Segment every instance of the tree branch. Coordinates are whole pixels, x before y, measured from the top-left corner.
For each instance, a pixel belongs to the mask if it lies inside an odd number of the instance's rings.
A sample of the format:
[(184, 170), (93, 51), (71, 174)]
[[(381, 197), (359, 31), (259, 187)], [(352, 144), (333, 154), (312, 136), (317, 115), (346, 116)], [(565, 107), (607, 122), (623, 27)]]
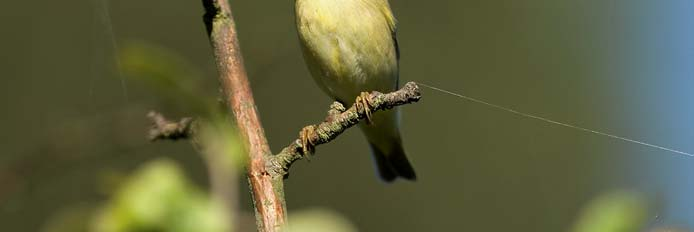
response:
[(152, 122), (152, 126), (149, 131), (148, 137), (150, 141), (163, 140), (171, 140), (186, 139), (191, 137), (194, 132), (195, 128), (193, 119), (189, 117), (182, 118), (177, 122), (173, 122), (167, 119), (161, 114), (155, 111), (151, 111), (146, 115)]
[[(202, 0), (205, 11), (204, 20), (213, 49), (217, 65), (221, 87), (227, 107), (232, 111), (239, 130), (248, 153), (247, 173), (255, 210), (258, 231), (268, 232), (280, 231), (286, 221), (286, 210), (283, 184), (283, 179), (290, 165), (301, 158), (315, 146), (332, 140), (349, 127), (353, 126), (366, 117), (369, 112), (365, 109), (356, 105), (346, 109), (338, 103), (333, 105), (325, 122), (307, 127), (316, 133), (305, 133), (304, 141), (298, 140), (291, 144), (276, 156), (272, 155), (259, 118), (243, 63), (233, 17), (227, 0)], [(387, 109), (392, 107), (417, 101), (420, 97), (417, 85), (411, 82), (406, 84), (404, 88), (396, 92), (385, 94), (374, 92), (369, 95), (368, 104), (373, 111)], [(163, 127), (169, 123), (162, 123)], [(302, 144), (309, 144), (303, 148)]]
[[(340, 102), (334, 102), (330, 107), (327, 118), (321, 123), (305, 127), (300, 134), (300, 137), (283, 149), (279, 154), (264, 158), (266, 163), (265, 170), (263, 177), (270, 177), (271, 191), (281, 193), (282, 183), (282, 179), (288, 174), (290, 166), (295, 162), (305, 157), (318, 145), (330, 142), (346, 130), (368, 117), (366, 109), (354, 103), (348, 110)], [(187, 117), (175, 122), (168, 119), (158, 112), (151, 111), (148, 115), (153, 124), (149, 133), (150, 141), (166, 139), (170, 140), (187, 139), (192, 139), (194, 144), (197, 131), (197, 120)], [(206, 153), (204, 158), (207, 162), (212, 182), (214, 195), (230, 206), (230, 210), (236, 208), (234, 200), (225, 198), (235, 196), (235, 190), (230, 185), (236, 175), (225, 167), (216, 155)], [(368, 100), (371, 111), (387, 110), (396, 106), (417, 102), (421, 97), (418, 86), (413, 82), (409, 82), (400, 89), (394, 92), (388, 93), (373, 92), (369, 94)], [(265, 220), (269, 215), (263, 215), (256, 209), (258, 227), (260, 231), (270, 231), (280, 228), (282, 224), (270, 227), (264, 227)], [(284, 204), (284, 198), (281, 194), (279, 200)], [(309, 127), (312, 133), (303, 133)], [(254, 180), (249, 177), (249, 182)], [(258, 204), (258, 199), (253, 200)], [(250, 186), (253, 187), (253, 181)]]
[(234, 114), (236, 123), (248, 150), (249, 162), (247, 166), (247, 174), (255, 207), (258, 231), (278, 231), (285, 224), (286, 216), (282, 178), (273, 178), (266, 170), (267, 159), (272, 155), (259, 119), (243, 62), (231, 9), (227, 0), (202, 0), (205, 11), (204, 19), (213, 49), (219, 74), (219, 78), (227, 106)]
[[(347, 129), (357, 124), (362, 120), (367, 117), (367, 111), (354, 103), (349, 109), (345, 109), (343, 105), (338, 102), (334, 102), (331, 107), (325, 120), (319, 124), (307, 126), (314, 133), (303, 133), (306, 129), (302, 130), (300, 137), (287, 146), (278, 154), (272, 157), (268, 166), (273, 175), (281, 176), (285, 176), (293, 163), (308, 155), (305, 153), (312, 151), (314, 146), (330, 142)], [(413, 82), (408, 82), (399, 90), (389, 93), (371, 92), (368, 101), (372, 111), (385, 110), (401, 105), (416, 102), (421, 98), (418, 86)], [(310, 147), (303, 147), (304, 144)]]

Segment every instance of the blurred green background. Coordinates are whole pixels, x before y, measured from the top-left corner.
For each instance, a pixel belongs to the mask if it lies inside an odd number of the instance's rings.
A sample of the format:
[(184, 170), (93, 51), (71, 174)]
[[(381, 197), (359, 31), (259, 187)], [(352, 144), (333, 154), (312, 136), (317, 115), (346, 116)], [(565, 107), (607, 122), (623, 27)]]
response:
[[(570, 231), (591, 201), (604, 193), (622, 189), (645, 196), (651, 208), (641, 216), (647, 228), (666, 226), (694, 228), (693, 158), (520, 117), (424, 88), (421, 102), (403, 107), (402, 129), (406, 150), (417, 171), (419, 181), (384, 184), (376, 177), (366, 143), (359, 130), (349, 130), (332, 143), (318, 147), (316, 158), (296, 163), (286, 184), (287, 205), (291, 213), (302, 209), (325, 208), (337, 211), (362, 231)], [(118, 50), (135, 42), (156, 45), (189, 60), (197, 73), (188, 79), (214, 95), (217, 91), (216, 73), (202, 18), (201, 1), (135, 1), (78, 0), (72, 1), (5, 1), (0, 4), (1, 33), (0, 80), (2, 137), (0, 141), (0, 225), (8, 231), (51, 231), (48, 222), (66, 210), (100, 207), (116, 191), (114, 186), (145, 162), (162, 156), (176, 161), (195, 185), (205, 190), (208, 185), (204, 163), (187, 142), (147, 142), (145, 135), (150, 122), (144, 117), (149, 110), (158, 110), (172, 117), (190, 116), (184, 104), (168, 99), (119, 69)], [(399, 39), (402, 53), (400, 82), (417, 81), (545, 117), (682, 150), (694, 152), (694, 91), (692, 29), (694, 4), (686, 0), (592, 0), (586, 1), (512, 0), (390, 0), (399, 22)], [(292, 1), (231, 0), (245, 61), (262, 120), (274, 152), (293, 140), (302, 126), (322, 120), (331, 101), (314, 84), (303, 62), (295, 30)], [(240, 204), (246, 213), (253, 211), (242, 179)]]

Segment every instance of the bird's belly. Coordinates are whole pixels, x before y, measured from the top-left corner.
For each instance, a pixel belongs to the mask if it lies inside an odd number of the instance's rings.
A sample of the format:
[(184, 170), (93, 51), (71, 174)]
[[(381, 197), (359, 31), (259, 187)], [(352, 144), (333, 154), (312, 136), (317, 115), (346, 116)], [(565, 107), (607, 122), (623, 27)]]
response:
[(391, 32), (386, 28), (373, 26), (374, 22), (368, 21), (361, 22), (353, 20), (348, 23), (356, 25), (345, 25), (341, 27), (329, 28), (322, 27), (319, 23), (308, 20), (302, 23), (299, 30), (304, 56), (313, 77), (319, 86), (332, 97), (345, 103), (351, 103), (360, 92), (371, 91), (389, 92), (395, 90), (398, 78), (398, 67), (394, 42)]
[(333, 43), (327, 43), (323, 47), (305, 48), (305, 54), (307, 62), (316, 64), (310, 65), (313, 78), (321, 88), (334, 98), (347, 103), (351, 103), (360, 92), (371, 91), (390, 92), (396, 88), (398, 76), (397, 65), (388, 55), (363, 52), (356, 48), (347, 41), (342, 41), (338, 38), (333, 38)]

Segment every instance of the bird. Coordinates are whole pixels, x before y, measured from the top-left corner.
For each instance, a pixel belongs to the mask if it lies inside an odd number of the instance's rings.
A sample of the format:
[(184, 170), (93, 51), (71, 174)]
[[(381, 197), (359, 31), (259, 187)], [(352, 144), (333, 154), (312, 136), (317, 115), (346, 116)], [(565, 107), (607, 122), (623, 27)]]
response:
[(295, 0), (295, 21), (304, 60), (314, 80), (321, 89), (336, 101), (345, 104), (353, 104), (366, 108), (367, 121), (358, 124), (369, 144), (380, 177), (386, 182), (391, 182), (398, 178), (415, 181), (416, 174), (405, 153), (399, 127), (400, 113), (397, 108), (371, 115), (369, 110), (368, 93), (374, 91), (385, 93), (395, 91), (398, 86), (400, 53), (396, 36), (396, 20), (391, 10), (388, 0)]

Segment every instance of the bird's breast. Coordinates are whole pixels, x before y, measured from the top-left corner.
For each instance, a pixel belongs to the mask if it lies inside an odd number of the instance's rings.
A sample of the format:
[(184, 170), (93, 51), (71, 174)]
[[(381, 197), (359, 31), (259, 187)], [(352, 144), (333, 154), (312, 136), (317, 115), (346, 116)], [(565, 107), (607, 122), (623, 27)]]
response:
[(398, 71), (398, 66), (390, 20), (377, 3), (373, 4), (363, 0), (298, 0), (296, 7), (296, 21), (304, 57), (315, 80), (327, 93), (339, 100), (348, 102), (363, 91), (391, 91), (396, 87)]

